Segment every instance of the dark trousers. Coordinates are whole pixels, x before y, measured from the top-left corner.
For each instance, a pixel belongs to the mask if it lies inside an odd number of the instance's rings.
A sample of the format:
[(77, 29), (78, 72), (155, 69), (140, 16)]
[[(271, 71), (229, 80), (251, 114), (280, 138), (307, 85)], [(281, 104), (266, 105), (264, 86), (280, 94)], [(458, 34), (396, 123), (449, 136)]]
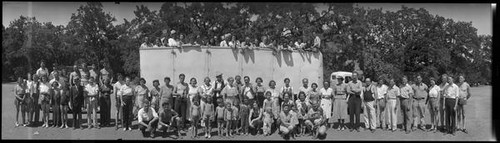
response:
[(36, 94), (33, 94), (32, 111), (32, 117), (34, 117), (33, 121), (34, 123), (38, 123), (40, 118), (40, 105), (38, 103), (39, 98), (39, 94), (35, 93)]
[(258, 104), (259, 107), (262, 108), (264, 100), (265, 100), (264, 92), (257, 92), (257, 94), (256, 99), (258, 100), (256, 100)]
[(410, 113), (410, 99), (404, 98), (400, 98), (401, 108), (402, 113), (403, 117), (403, 127), (405, 130), (409, 130), (411, 128)]
[[(351, 95), (348, 102), (350, 103), (348, 104), (349, 110), (350, 122), (353, 128), (354, 129), (358, 129), (360, 124), (360, 120), (361, 102), (361, 97), (360, 99), (359, 95)], [(357, 119), (354, 119), (355, 118)]]
[(75, 128), (79, 128), (81, 124), (80, 125), (80, 120), (82, 120), (82, 115), (81, 111), (82, 105), (80, 105), (84, 103), (81, 103), (81, 104), (73, 102), (72, 105), (72, 112), (74, 120), (73, 121), (73, 127)]
[(445, 115), (446, 121), (446, 125), (448, 132), (453, 133), (455, 131), (456, 119), (456, 113), (454, 109), (455, 105), (456, 99), (447, 98), (445, 99), (445, 103), (446, 117)]
[(155, 129), (156, 130), (158, 123), (159, 120), (158, 119), (152, 122), (148, 121), (143, 121), (144, 123), (148, 125), (149, 126), (145, 126), (141, 124), (139, 124), (139, 128), (142, 133), (144, 134), (146, 132), (154, 133)]
[(110, 120), (111, 112), (110, 114), (111, 104), (110, 97), (105, 95), (106, 96), (101, 96), (99, 100), (100, 112), (100, 124), (103, 125), (108, 125), (110, 124)]
[(182, 128), (184, 127), (183, 123), (184, 124), (186, 120), (186, 115), (188, 114), (187, 111), (188, 97), (184, 98), (177, 97), (175, 100), (175, 111), (178, 113), (182, 124), (179, 126)]
[(132, 111), (133, 107), (132, 103), (133, 97), (130, 95), (126, 95), (122, 97), (124, 102), (125, 102), (125, 106), (123, 106), (123, 126), (126, 128), (130, 128), (133, 117), (132, 119)]

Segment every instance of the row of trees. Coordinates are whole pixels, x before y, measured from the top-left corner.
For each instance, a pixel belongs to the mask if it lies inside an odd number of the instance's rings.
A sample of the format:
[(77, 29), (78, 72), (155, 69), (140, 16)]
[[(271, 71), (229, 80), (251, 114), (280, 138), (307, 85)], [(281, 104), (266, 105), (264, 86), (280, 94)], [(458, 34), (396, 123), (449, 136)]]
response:
[(110, 62), (113, 71), (129, 74), (139, 74), (139, 47), (145, 36), (152, 40), (169, 35), (170, 29), (185, 34), (187, 39), (202, 38), (209, 38), (231, 33), (241, 39), (248, 36), (252, 39), (267, 35), (274, 39), (293, 40), (310, 38), (314, 33), (321, 34), (325, 76), (334, 71), (354, 71), (354, 63), (358, 63), (366, 76), (371, 77), (387, 74), (399, 76), (421, 74), (425, 77), (437, 77), (439, 73), (465, 74), (468, 81), (476, 82), (489, 82), (491, 78), (491, 35), (479, 35), (470, 22), (459, 22), (439, 16), (430, 14), (426, 9), (415, 9), (406, 7), (394, 12), (363, 8), (347, 3), (337, 4), (329, 3), (326, 10), (317, 11), (315, 5), (308, 3), (189, 3), (163, 3), (159, 11), (152, 11), (144, 6), (137, 6), (134, 12), (136, 17), (131, 20), (124, 19), (124, 23), (117, 25), (111, 23), (117, 20), (110, 14), (103, 11), (101, 3), (88, 3), (79, 7), (76, 13), (72, 14), (70, 21), (67, 25), (56, 26), (50, 23), (40, 23), (33, 17), (21, 17), (11, 22), (7, 28), (2, 26), (3, 39), (2, 44), (3, 80), (13, 77), (26, 75), (26, 72), (35, 70), (41, 60), (62, 65), (70, 65), (79, 60), (94, 63), (104, 60)]

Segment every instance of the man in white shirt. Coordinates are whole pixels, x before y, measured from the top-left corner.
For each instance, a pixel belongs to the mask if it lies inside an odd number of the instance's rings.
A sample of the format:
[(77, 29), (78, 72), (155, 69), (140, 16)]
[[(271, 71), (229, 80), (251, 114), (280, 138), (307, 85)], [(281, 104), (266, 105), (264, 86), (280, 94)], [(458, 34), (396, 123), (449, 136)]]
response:
[(446, 116), (446, 122), (447, 132), (450, 134), (455, 135), (456, 115), (456, 109), (458, 101), (457, 99), (459, 95), (459, 89), (457, 85), (455, 83), (454, 85), (453, 77), (449, 76), (448, 77), (448, 85), (444, 90), (445, 104)]
[(44, 76), (48, 76), (49, 73), (47, 68), (45, 67), (45, 63), (46, 62), (42, 61), (41, 60), (40, 67), (36, 72), (36, 76), (37, 75), (40, 77)]
[(91, 126), (91, 120), (93, 120), (93, 125), (94, 127), (99, 129), (99, 126), (97, 126), (97, 99), (99, 92), (99, 88), (95, 81), (93, 77), (90, 77), (89, 80), (89, 85), (88, 83), (85, 87), (85, 92), (84, 97), (85, 95), (85, 100), (87, 100), (87, 115), (88, 127), (90, 130)]
[(228, 47), (229, 46), (227, 41), (229, 36), (230, 35), (223, 35), (222, 38), (223, 39), (220, 43), (219, 46), (224, 47)]
[(376, 89), (377, 87), (376, 98), (377, 103), (376, 110), (377, 111), (376, 114), (377, 118), (375, 122), (378, 123), (379, 123), (381, 129), (383, 129), (387, 128), (387, 124), (385, 118), (386, 113), (385, 111), (386, 101), (385, 97), (387, 93), (388, 86), (385, 84), (385, 80), (381, 77), (380, 77), (377, 84)]
[(168, 40), (168, 46), (171, 47), (175, 47), (179, 46), (178, 42), (173, 38), (176, 36), (175, 33), (177, 31), (173, 30), (171, 32), (171, 35), (169, 39)]
[(144, 107), (139, 110), (138, 113), (138, 121), (139, 127), (144, 137), (146, 132), (149, 132), (151, 138), (154, 138), (154, 133), (158, 124), (159, 118), (157, 113), (151, 106), (150, 108), (150, 103), (145, 101), (144, 103)]

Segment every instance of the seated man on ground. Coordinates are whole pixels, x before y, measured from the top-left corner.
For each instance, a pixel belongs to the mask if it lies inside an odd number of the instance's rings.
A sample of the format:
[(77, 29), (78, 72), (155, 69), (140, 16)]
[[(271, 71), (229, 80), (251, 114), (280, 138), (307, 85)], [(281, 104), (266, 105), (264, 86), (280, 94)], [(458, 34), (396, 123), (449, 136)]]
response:
[(320, 134), (322, 136), (326, 134), (325, 117), (322, 115), (324, 114), (322, 108), (319, 108), (319, 104), (318, 102), (313, 100), (312, 104), (313, 106), (314, 107), (310, 109), (307, 116), (309, 117), (309, 119), (305, 121), (306, 126), (310, 129), (313, 135), (312, 139), (313, 138), (317, 138)]
[(147, 136), (145, 135), (148, 131), (150, 133), (150, 137), (154, 138), (154, 131), (155, 131), (158, 124), (158, 115), (155, 110), (151, 107), (149, 102), (145, 101), (144, 103), (144, 107), (139, 110), (138, 113), (138, 118), (139, 128), (143, 134), (143, 136)]

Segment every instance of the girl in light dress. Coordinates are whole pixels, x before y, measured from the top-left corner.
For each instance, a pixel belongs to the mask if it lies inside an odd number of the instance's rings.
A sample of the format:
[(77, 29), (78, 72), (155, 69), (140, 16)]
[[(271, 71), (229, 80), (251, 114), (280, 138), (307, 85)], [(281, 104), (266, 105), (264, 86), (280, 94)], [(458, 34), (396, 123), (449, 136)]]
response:
[[(196, 78), (191, 78), (188, 87), (188, 93), (189, 101), (187, 105), (188, 113), (191, 113), (191, 105), (195, 104), (193, 102), (193, 100), (194, 98), (199, 96), (201, 95), (201, 91), (199, 86), (197, 86), (197, 82)], [(191, 119), (191, 114), (187, 114), (186, 119), (187, 117), (188, 121), (193, 122), (192, 117)]]

